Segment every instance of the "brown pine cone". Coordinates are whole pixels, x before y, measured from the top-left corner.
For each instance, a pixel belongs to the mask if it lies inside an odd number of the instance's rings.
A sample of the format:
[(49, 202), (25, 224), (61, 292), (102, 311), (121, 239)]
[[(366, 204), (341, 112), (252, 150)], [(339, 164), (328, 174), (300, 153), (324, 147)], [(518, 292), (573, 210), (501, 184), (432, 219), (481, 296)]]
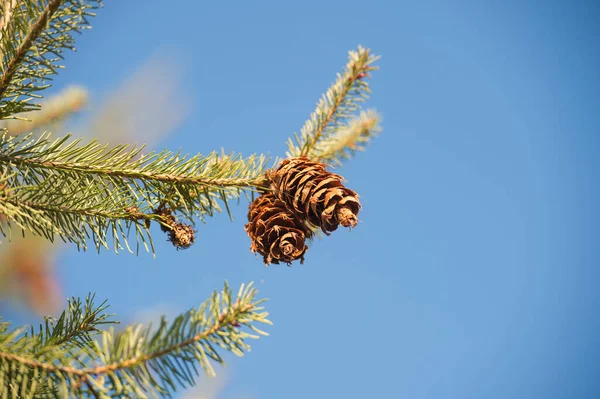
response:
[(289, 265), (294, 260), (299, 259), (303, 263), (305, 253), (308, 248), (305, 244), (305, 239), (310, 237), (312, 233), (303, 223), (300, 219), (287, 209), (284, 203), (271, 193), (265, 193), (254, 200), (249, 208), (248, 217), (249, 222), (245, 227), (252, 243), (250, 248), (252, 252), (257, 252), (263, 256), (265, 264), (284, 262)]
[(324, 164), (310, 161), (307, 157), (286, 158), (276, 170), (270, 173), (271, 187), (278, 197), (295, 213), (312, 225), (320, 227), (324, 233), (328, 235), (337, 229), (339, 224), (345, 227), (355, 227), (358, 221), (357, 216), (358, 212), (361, 207), (357, 193), (347, 188), (342, 184), (343, 178), (336, 174), (327, 171)]

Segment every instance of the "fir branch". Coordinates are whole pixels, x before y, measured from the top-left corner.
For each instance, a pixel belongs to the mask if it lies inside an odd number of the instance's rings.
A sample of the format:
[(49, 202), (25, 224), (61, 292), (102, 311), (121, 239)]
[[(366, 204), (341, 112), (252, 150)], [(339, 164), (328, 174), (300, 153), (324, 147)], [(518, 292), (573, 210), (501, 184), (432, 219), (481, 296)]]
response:
[(141, 154), (142, 148), (125, 145), (110, 148), (96, 143), (80, 144), (79, 140), (69, 142), (67, 137), (50, 141), (48, 134), (34, 140), (30, 136), (18, 139), (6, 136), (0, 144), (0, 165), (4, 165), (4, 174), (0, 179), (0, 185), (11, 188), (0, 196), (0, 212), (22, 229), (29, 230), (53, 240), (56, 235), (85, 249), (87, 239), (91, 236), (97, 248), (108, 248), (112, 239), (115, 250), (124, 249), (131, 251), (127, 242), (128, 233), (134, 228), (138, 250), (142, 244), (148, 251), (153, 245), (147, 229), (149, 222), (155, 221), (169, 228), (170, 217), (155, 212), (165, 207), (193, 223), (196, 217), (201, 220), (221, 210), (220, 203), (229, 211), (228, 200), (239, 197), (244, 190), (254, 190), (265, 186), (266, 157), (253, 155), (247, 158), (235, 154), (227, 155), (214, 152), (205, 156), (200, 154), (191, 157), (166, 151)]
[[(100, 341), (94, 341), (93, 350), (76, 352), (61, 350), (54, 345), (55, 351), (37, 352), (33, 351), (43, 339), (38, 335), (24, 336), (19, 331), (11, 333), (0, 332), (0, 396), (19, 390), (26, 393), (31, 392), (33, 383), (40, 384), (46, 382), (48, 391), (56, 390), (64, 397), (82, 397), (92, 394), (98, 397), (148, 397), (148, 393), (169, 398), (178, 386), (188, 386), (194, 384), (198, 371), (195, 365), (200, 365), (208, 376), (215, 375), (210, 360), (223, 364), (223, 359), (217, 351), (215, 345), (242, 357), (250, 348), (246, 341), (267, 334), (256, 327), (258, 323), (271, 324), (261, 304), (265, 300), (255, 300), (257, 292), (250, 284), (241, 286), (236, 299), (227, 284), (221, 292), (214, 291), (212, 297), (195, 310), (191, 310), (179, 316), (170, 325), (163, 317), (157, 329), (153, 332), (151, 327), (133, 326), (120, 333), (116, 333), (112, 330), (103, 333)], [(63, 329), (56, 336), (65, 336), (69, 330)], [(253, 330), (256, 334), (241, 331), (243, 327)], [(13, 381), (19, 381), (20, 385), (16, 386)]]
[(295, 140), (288, 139), (288, 157), (306, 156), (312, 159), (316, 159), (320, 156), (319, 145), (323, 140), (328, 140), (353, 117), (355, 111), (359, 109), (360, 105), (368, 96), (370, 90), (365, 78), (368, 77), (369, 72), (378, 69), (372, 64), (380, 58), (371, 54), (370, 50), (359, 46), (357, 50), (349, 52), (349, 61), (346, 67), (326, 93), (320, 99), (315, 110), (301, 130), (300, 136), (295, 134)]
[(11, 8), (10, 20), (5, 22), (4, 30), (10, 34), (1, 36), (0, 45), (2, 52), (0, 83), (0, 119), (5, 119), (17, 113), (39, 109), (39, 105), (29, 103), (32, 99), (40, 96), (34, 93), (48, 87), (49, 76), (56, 73), (57, 69), (61, 67), (58, 63), (65, 49), (74, 50), (74, 33), (89, 28), (88, 17), (95, 15), (89, 11), (102, 5), (100, 0), (32, 0), (28, 1), (17, 1), (15, 6)]

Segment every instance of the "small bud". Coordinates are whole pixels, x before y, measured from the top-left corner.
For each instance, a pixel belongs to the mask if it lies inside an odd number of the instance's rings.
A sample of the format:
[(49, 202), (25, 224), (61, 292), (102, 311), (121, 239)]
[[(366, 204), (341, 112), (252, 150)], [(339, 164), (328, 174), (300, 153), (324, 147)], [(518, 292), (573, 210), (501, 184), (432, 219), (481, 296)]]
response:
[(176, 222), (172, 227), (172, 230), (169, 231), (169, 236), (168, 240), (178, 249), (187, 249), (194, 243), (195, 239), (195, 232), (191, 226), (180, 222)]

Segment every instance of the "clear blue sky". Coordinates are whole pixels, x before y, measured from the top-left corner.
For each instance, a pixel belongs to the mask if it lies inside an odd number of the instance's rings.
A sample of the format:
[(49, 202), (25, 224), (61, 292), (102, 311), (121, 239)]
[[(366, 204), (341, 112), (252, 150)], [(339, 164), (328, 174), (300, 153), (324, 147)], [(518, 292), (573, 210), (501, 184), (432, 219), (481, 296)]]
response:
[(363, 200), (360, 227), (311, 243), (304, 266), (266, 268), (248, 251), (249, 240), (243, 231), (247, 202), (234, 209), (235, 222), (229, 223), (223, 214), (198, 227), (198, 244), (178, 253), (157, 234), (157, 257), (67, 252), (59, 259), (65, 294), (83, 296), (90, 290), (109, 300), (118, 319), (128, 322), (147, 309), (184, 310), (201, 302), (226, 279), (233, 284), (256, 280), (275, 324), (245, 359), (229, 358), (229, 380), (220, 398), (250, 397), (263, 399), (294, 398), (600, 398), (599, 368), (598, 219), (599, 82), (598, 5), (591, 2), (455, 2), (348, 1), (174, 2), (108, 2), (78, 42), (79, 53), (67, 55), (67, 69), (56, 79), (54, 91), (72, 82), (87, 85), (93, 98), (102, 98), (156, 51), (174, 50), (184, 62), (184, 94), (190, 101), (192, 112), (176, 132), (156, 145), (196, 153), (220, 149), (284, 155), (286, 138), (299, 129), (317, 101), (346, 61), (347, 51), (362, 43), (383, 57), (372, 81), (373, 96), (369, 103), (384, 115), (384, 133), (340, 171)]

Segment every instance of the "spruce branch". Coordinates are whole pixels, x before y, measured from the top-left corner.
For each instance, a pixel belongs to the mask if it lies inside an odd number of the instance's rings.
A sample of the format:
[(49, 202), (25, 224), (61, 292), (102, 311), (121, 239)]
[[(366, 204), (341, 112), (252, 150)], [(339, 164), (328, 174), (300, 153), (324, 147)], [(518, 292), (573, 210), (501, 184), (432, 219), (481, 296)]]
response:
[(363, 111), (358, 115), (350, 120), (345, 126), (339, 128), (338, 131), (327, 138), (320, 141), (316, 147), (314, 161), (341, 166), (343, 160), (352, 158), (357, 151), (364, 151), (365, 147), (381, 130), (380, 122), (382, 117), (373, 110)]
[(257, 172), (256, 163), (259, 171), (266, 162), (265, 156), (252, 156), (246, 160), (237, 155), (229, 155), (213, 152), (205, 156), (200, 154), (191, 157), (166, 150), (159, 152), (151, 152), (147, 154), (141, 154), (144, 148), (127, 145), (119, 145), (112, 148), (100, 145), (96, 140), (84, 145), (79, 145), (81, 140), (74, 140), (69, 143), (70, 135), (51, 141), (50, 134), (44, 134), (38, 139), (32, 139), (31, 135), (19, 140), (4, 136), (0, 145), (0, 162), (9, 163), (19, 167), (41, 170), (42, 169), (112, 177), (123, 179), (138, 179), (160, 183), (191, 184), (215, 188), (243, 188), (256, 187), (265, 183), (261, 173)]
[[(128, 206), (134, 199), (131, 195), (127, 196), (126, 187), (113, 187), (112, 193), (105, 181), (89, 179), (79, 180), (72, 177), (62, 177), (49, 176), (46, 180), (42, 180), (37, 186), (24, 182), (24, 186), (18, 186), (18, 177), (5, 180), (5, 184), (11, 187), (9, 196), (0, 199), (0, 213), (4, 214), (7, 220), (7, 225), (0, 225), (0, 232), (9, 237), (14, 224), (24, 231), (29, 231), (53, 241), (57, 235), (64, 241), (76, 243), (80, 248), (87, 249), (87, 239), (92, 238), (97, 249), (108, 248), (111, 241), (115, 251), (125, 248), (132, 252), (127, 241), (130, 231), (134, 228), (138, 252), (140, 246), (144, 245), (146, 249), (153, 248), (148, 228), (142, 219), (161, 221), (160, 217), (153, 215), (140, 215), (131, 213)], [(27, 179), (40, 180), (33, 174), (28, 174)]]
[[(143, 147), (124, 145), (113, 147), (103, 146), (94, 141), (82, 145), (80, 140), (71, 141), (69, 136), (51, 141), (46, 133), (36, 139), (29, 136), (18, 138), (4, 136), (0, 144), (0, 165), (4, 174), (0, 177), (2, 187), (8, 187), (0, 197), (0, 213), (23, 230), (29, 230), (53, 240), (56, 235), (85, 249), (88, 238), (92, 238), (97, 249), (108, 248), (111, 241), (115, 250), (126, 249), (132, 252), (126, 240), (131, 230), (135, 233), (137, 250), (143, 245), (148, 250), (154, 247), (147, 226), (154, 221), (171, 230), (175, 227), (171, 219), (156, 210), (166, 207), (193, 224), (196, 217), (201, 220), (221, 210), (222, 203), (229, 213), (228, 200), (240, 197), (242, 192), (255, 190), (266, 186), (264, 174), (268, 159), (260, 154), (244, 158), (237, 154), (214, 153), (191, 156), (165, 151), (142, 154)], [(1, 224), (0, 231), (6, 235), (10, 233), (10, 223), (6, 232)]]
[(0, 48), (2, 56), (0, 64), (0, 119), (5, 119), (17, 113), (39, 109), (39, 105), (29, 102), (34, 98), (41, 97), (35, 93), (49, 87), (50, 75), (55, 74), (57, 69), (61, 68), (58, 62), (63, 58), (63, 54), (66, 49), (74, 50), (74, 33), (89, 28), (88, 17), (95, 15), (90, 11), (101, 6), (101, 0), (33, 0), (25, 1), (19, 0), (10, 9), (10, 13), (3, 14), (3, 34), (0, 40)]
[(38, 348), (32, 353), (37, 356), (50, 347), (63, 346), (70, 346), (82, 348), (88, 346), (92, 343), (93, 336), (100, 333), (100, 326), (108, 324), (114, 324), (118, 323), (109, 319), (114, 315), (104, 313), (108, 306), (105, 300), (99, 305), (94, 305), (95, 295), (89, 294), (83, 302), (80, 298), (74, 298), (68, 299), (67, 309), (61, 313), (58, 319), (46, 316), (44, 324), (39, 326), (37, 334), (31, 327), (28, 337), (35, 337)]
[[(10, 395), (18, 394), (22, 397), (47, 397), (58, 398), (63, 397), (57, 390), (55, 385), (50, 381), (45, 381), (53, 375), (27, 366), (32, 363), (31, 359), (37, 359), (37, 363), (51, 362), (55, 359), (70, 357), (77, 359), (80, 354), (95, 349), (93, 337), (100, 333), (99, 327), (106, 324), (116, 323), (109, 319), (112, 315), (104, 313), (107, 307), (106, 301), (96, 307), (93, 295), (88, 295), (84, 302), (78, 298), (73, 298), (68, 301), (68, 306), (58, 319), (47, 317), (36, 334), (33, 327), (16, 329), (10, 333), (6, 332), (9, 326), (7, 322), (0, 330), (0, 383), (0, 395)], [(17, 370), (8, 368), (10, 359), (14, 360), (19, 359), (24, 361)], [(3, 352), (6, 347), (10, 348), (10, 353)]]
[(359, 46), (357, 50), (349, 52), (349, 61), (342, 73), (337, 75), (337, 79), (319, 101), (315, 110), (302, 128), (299, 136), (295, 134), (295, 140), (289, 139), (287, 157), (294, 157), (305, 156), (313, 160), (319, 158), (322, 152), (321, 143), (330, 142), (337, 131), (345, 126), (359, 108), (361, 103), (368, 97), (370, 90), (366, 79), (369, 75), (369, 72), (378, 69), (372, 64), (380, 58), (372, 55), (370, 50)]
[[(132, 326), (117, 334), (113, 329), (102, 333), (96, 341), (85, 341), (85, 345), (75, 345), (73, 338), (66, 338), (74, 330), (63, 327), (55, 334), (51, 327), (42, 329), (43, 334), (23, 334), (22, 329), (9, 333), (0, 329), (0, 397), (16, 392), (22, 392), (24, 397), (29, 397), (41, 384), (47, 392), (60, 394), (56, 397), (134, 397), (145, 398), (149, 396), (170, 397), (177, 388), (193, 385), (199, 373), (197, 366), (201, 367), (208, 376), (215, 376), (211, 362), (224, 363), (217, 346), (242, 357), (250, 348), (247, 340), (268, 334), (258, 328), (257, 323), (271, 324), (261, 305), (265, 300), (256, 300), (257, 290), (250, 284), (241, 286), (235, 299), (226, 282), (224, 289), (216, 292), (197, 309), (193, 309), (178, 316), (171, 324), (163, 317), (157, 329), (150, 327)], [(65, 316), (63, 325), (81, 326), (82, 317)], [(75, 306), (69, 309), (72, 315), (86, 313), (81, 311), (81, 302), (72, 302)], [(37, 350), (41, 342), (52, 343), (45, 352)], [(48, 341), (48, 336), (58, 337)]]

